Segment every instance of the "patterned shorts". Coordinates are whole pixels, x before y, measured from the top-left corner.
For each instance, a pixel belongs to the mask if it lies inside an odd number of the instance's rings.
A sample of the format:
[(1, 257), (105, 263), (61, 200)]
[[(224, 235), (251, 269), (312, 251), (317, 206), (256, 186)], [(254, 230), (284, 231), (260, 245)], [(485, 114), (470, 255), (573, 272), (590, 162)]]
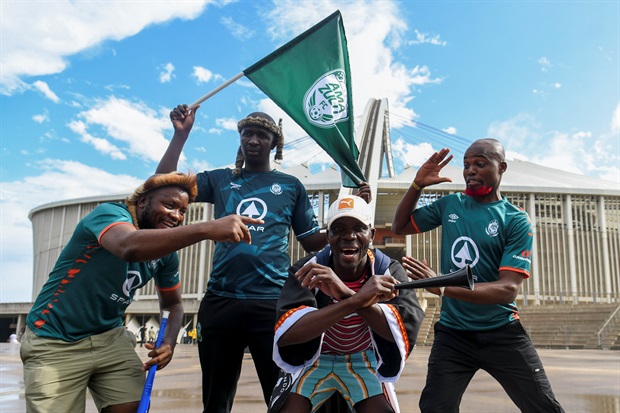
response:
[(290, 392), (299, 394), (309, 399), (312, 404), (314, 413), (334, 392), (339, 392), (347, 402), (351, 410), (356, 403), (379, 394), (383, 394), (383, 388), (375, 375), (376, 369), (376, 357), (373, 349), (347, 355), (333, 355), (321, 354), (312, 366), (306, 367), (293, 387)]

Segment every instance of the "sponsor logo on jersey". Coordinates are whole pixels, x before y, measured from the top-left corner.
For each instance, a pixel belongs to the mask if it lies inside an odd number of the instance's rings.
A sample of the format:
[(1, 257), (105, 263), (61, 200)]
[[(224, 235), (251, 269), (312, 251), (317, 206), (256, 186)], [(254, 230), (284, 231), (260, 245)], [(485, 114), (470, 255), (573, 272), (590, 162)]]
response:
[(242, 200), (238, 205), (236, 209), (237, 216), (238, 215), (246, 216), (252, 218), (263, 219), (266, 215), (268, 211), (267, 205), (262, 199), (255, 197)]
[(519, 254), (521, 255), (513, 255), (513, 258), (530, 263), (531, 263), (531, 255), (532, 251), (530, 250), (524, 250)]
[(125, 281), (122, 287), (123, 293), (129, 298), (131, 291), (136, 290), (142, 284), (142, 280), (141, 275), (139, 271), (129, 270)]
[[(246, 216), (252, 218), (263, 219), (266, 215), (268, 211), (267, 205), (262, 199), (255, 197), (242, 200), (238, 205), (236, 209), (237, 216), (238, 215)], [(255, 231), (264, 232), (265, 227), (263, 226), (248, 225), (248, 229), (251, 231)]]
[(470, 237), (462, 236), (455, 240), (451, 249), (451, 259), (454, 265), (456, 265), (459, 269), (463, 268), (468, 264), (473, 268), (479, 260), (479, 250), (475, 242)]

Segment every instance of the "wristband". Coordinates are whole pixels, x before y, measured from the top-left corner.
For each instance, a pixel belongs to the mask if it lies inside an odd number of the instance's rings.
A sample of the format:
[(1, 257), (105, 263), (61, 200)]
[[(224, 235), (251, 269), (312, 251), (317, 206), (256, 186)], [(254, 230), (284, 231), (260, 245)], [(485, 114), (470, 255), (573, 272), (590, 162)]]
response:
[(420, 192), (423, 188), (418, 185), (415, 181), (416, 180), (412, 181), (411, 186), (412, 187)]
[(439, 297), (443, 297), (444, 295), (445, 286), (443, 286), (439, 287), (440, 290)]

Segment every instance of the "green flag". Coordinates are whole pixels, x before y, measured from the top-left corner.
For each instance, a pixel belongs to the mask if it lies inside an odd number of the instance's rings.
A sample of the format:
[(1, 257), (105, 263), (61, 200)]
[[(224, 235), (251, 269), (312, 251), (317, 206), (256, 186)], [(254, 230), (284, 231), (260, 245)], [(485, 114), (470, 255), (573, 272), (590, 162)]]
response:
[(361, 182), (366, 181), (357, 162), (359, 152), (354, 140), (354, 124), (350, 72), (346, 39), (341, 14), (337, 11), (328, 17), (247, 69), (242, 72), (296, 122), (330, 155), (343, 171), (343, 186), (354, 187)]

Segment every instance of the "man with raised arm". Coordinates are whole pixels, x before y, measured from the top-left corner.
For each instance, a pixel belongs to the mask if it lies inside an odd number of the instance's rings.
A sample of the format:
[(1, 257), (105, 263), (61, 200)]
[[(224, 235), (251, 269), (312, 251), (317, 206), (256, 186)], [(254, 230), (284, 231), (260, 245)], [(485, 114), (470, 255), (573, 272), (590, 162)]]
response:
[[(412, 184), (398, 205), (392, 225), (393, 232), (401, 235), (425, 232), (441, 226), (441, 273), (448, 274), (470, 265), (474, 274), (475, 290), (458, 287), (429, 288), (428, 291), (442, 297), (440, 320), (434, 325), (435, 336), (428, 363), (427, 381), (419, 402), (421, 412), (458, 412), (461, 399), (471, 379), (479, 369), (485, 370), (497, 380), (522, 412), (564, 412), (553, 393), (542, 363), (529, 337), (520, 323), (518, 311), (515, 301), (524, 280), (529, 277), (533, 237), (530, 220), (526, 212), (511, 204), (500, 192), (501, 179), (507, 168), (503, 145), (495, 139), (480, 139), (471, 144), (465, 152), (463, 160), (463, 175), (466, 185), (464, 193), (457, 193), (441, 197), (429, 205), (417, 208), (423, 188), (451, 180), (438, 174), (453, 157), (445, 148), (433, 154), (419, 169)], [(436, 276), (436, 272), (429, 268), (425, 262), (411, 257), (403, 257), (403, 265), (413, 279), (422, 279)]]

